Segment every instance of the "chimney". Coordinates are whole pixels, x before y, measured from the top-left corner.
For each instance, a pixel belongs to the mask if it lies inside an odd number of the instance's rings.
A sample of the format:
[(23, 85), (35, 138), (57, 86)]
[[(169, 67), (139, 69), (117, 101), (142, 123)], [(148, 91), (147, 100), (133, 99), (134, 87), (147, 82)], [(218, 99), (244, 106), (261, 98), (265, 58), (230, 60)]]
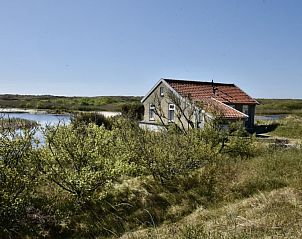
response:
[(216, 87), (215, 89), (213, 78), (212, 80), (211, 84), (212, 82), (212, 87), (213, 95), (217, 94), (216, 93)]

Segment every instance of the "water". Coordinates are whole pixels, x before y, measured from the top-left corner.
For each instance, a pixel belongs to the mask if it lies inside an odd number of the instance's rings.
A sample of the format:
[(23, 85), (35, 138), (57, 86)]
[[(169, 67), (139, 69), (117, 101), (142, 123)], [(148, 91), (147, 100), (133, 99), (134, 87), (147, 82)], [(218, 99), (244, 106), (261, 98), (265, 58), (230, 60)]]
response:
[[(1, 109), (0, 107), (0, 119), (1, 117), (8, 118), (12, 118), (25, 119), (35, 121), (41, 125), (42, 126), (50, 125), (65, 124), (69, 124), (72, 116), (68, 115), (48, 114), (48, 113), (31, 110), (17, 109)], [(121, 112), (101, 111), (98, 112), (98, 114), (101, 114), (109, 118), (115, 116), (121, 115)]]
[[(37, 146), (39, 147), (45, 145), (45, 137), (43, 134), (43, 128), (46, 126), (54, 126), (58, 125), (69, 124), (71, 120), (71, 116), (69, 115), (59, 115), (43, 113), (35, 112), (37, 113), (15, 113), (1, 112), (0, 114), (0, 118), (8, 118), (13, 119), (11, 118), (24, 119), (34, 121), (38, 123), (40, 127), (35, 131), (35, 138), (39, 140), (39, 144)], [(21, 132), (18, 132), (22, 134), (22, 130), (18, 130)]]
[(257, 115), (256, 117), (255, 115), (255, 120), (278, 120), (282, 118), (284, 116), (280, 115)]
[(2, 113), (0, 116), (0, 118), (3, 114), (3, 118), (11, 118), (25, 119), (35, 121), (43, 127), (47, 125), (70, 124), (71, 116), (69, 115), (57, 115), (53, 114), (35, 113), (36, 114), (30, 113)]
[[(40, 127), (36, 130), (35, 137), (40, 140), (40, 145), (44, 145), (45, 143), (45, 137), (42, 132), (46, 125), (47, 126), (66, 125), (70, 123), (71, 121), (71, 115), (64, 115), (50, 114), (43, 112), (29, 110), (19, 109), (0, 109), (0, 119), (3, 118), (8, 118), (13, 119), (11, 118), (24, 119), (34, 121), (38, 123)], [(97, 113), (102, 114), (106, 117), (111, 117), (119, 115), (122, 113), (118, 112), (100, 111)], [(12, 111), (14, 112), (9, 112)]]

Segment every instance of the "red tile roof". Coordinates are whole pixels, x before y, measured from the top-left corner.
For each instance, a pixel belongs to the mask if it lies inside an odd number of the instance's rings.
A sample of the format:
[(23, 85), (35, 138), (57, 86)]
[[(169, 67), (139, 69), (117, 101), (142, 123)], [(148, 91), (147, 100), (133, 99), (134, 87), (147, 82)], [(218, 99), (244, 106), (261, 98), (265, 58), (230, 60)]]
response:
[(185, 80), (163, 79), (165, 81), (177, 92), (182, 96), (186, 97), (190, 96), (193, 101), (198, 101), (212, 97), (226, 104), (260, 104), (256, 100), (251, 97), (234, 84), (216, 83), (209, 82), (189, 81)]
[(206, 98), (208, 99), (203, 99), (201, 102), (206, 111), (214, 114), (218, 114), (215, 116), (221, 117), (225, 119), (245, 119), (249, 117), (245, 114), (223, 103), (213, 98)]

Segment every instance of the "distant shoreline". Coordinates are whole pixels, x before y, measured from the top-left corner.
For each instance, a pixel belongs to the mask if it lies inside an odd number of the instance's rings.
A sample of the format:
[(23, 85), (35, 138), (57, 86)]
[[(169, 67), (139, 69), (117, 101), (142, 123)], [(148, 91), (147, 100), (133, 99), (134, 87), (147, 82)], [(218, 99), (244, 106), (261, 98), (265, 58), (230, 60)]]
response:
[(36, 113), (43, 114), (48, 114), (48, 112), (44, 110), (30, 109), (14, 108), (0, 108), (0, 114), (3, 113), (23, 113), (38, 114)]
[[(3, 113), (17, 113), (23, 114), (21, 113), (38, 114), (44, 114), (61, 115), (70, 115), (70, 113), (52, 113), (45, 110), (30, 109), (14, 108), (0, 108), (0, 116), (2, 112)], [(102, 114), (107, 117), (111, 117), (119, 115), (121, 115), (121, 112), (115, 111), (90, 111), (98, 114)], [(82, 111), (76, 111), (73, 113), (78, 113)], [(88, 114), (88, 111), (84, 111), (87, 112)]]

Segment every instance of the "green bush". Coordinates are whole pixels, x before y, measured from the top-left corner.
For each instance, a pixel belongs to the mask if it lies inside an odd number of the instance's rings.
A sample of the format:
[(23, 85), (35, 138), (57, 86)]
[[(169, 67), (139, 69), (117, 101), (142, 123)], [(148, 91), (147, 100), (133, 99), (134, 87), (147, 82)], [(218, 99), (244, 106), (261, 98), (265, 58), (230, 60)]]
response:
[(143, 118), (144, 110), (144, 106), (142, 104), (138, 103), (133, 103), (131, 104), (123, 104), (121, 110), (123, 116), (127, 118), (129, 118), (135, 120), (142, 120)]
[(81, 124), (88, 125), (89, 123), (93, 123), (99, 126), (103, 126), (107, 129), (112, 129), (113, 119), (109, 118), (106, 118), (103, 114), (95, 113), (77, 113), (72, 117), (71, 121), (74, 126), (83, 125)]
[[(185, 133), (170, 129), (160, 132), (153, 132), (141, 129), (136, 121), (120, 116), (111, 121), (96, 114), (81, 114), (74, 118), (70, 125), (48, 127), (44, 133), (46, 140), (44, 145), (37, 147), (32, 130), (14, 131), (1, 128), (0, 137), (0, 237), (27, 237), (78, 238), (117, 237), (130, 230), (135, 230), (142, 227), (155, 227), (165, 222), (175, 222), (199, 207), (206, 208), (218, 207), (224, 203), (252, 196), (260, 191), (267, 191), (284, 187), (294, 187), (300, 190), (302, 184), (301, 169), (301, 149), (260, 149), (253, 138), (247, 136), (239, 127), (233, 127), (228, 130), (209, 126), (204, 129), (192, 129)], [(191, 236), (202, 235), (203, 228), (199, 233), (189, 227), (182, 230), (183, 236)]]
[(0, 238), (7, 238), (20, 234), (32, 234), (32, 228), (36, 220), (33, 214), (29, 213), (29, 211), (33, 212), (36, 211), (33, 200), (40, 173), (39, 164), (39, 157), (37, 151), (34, 147), (34, 131), (30, 130), (24, 130), (23, 133), (13, 131), (0, 128), (0, 209)]

